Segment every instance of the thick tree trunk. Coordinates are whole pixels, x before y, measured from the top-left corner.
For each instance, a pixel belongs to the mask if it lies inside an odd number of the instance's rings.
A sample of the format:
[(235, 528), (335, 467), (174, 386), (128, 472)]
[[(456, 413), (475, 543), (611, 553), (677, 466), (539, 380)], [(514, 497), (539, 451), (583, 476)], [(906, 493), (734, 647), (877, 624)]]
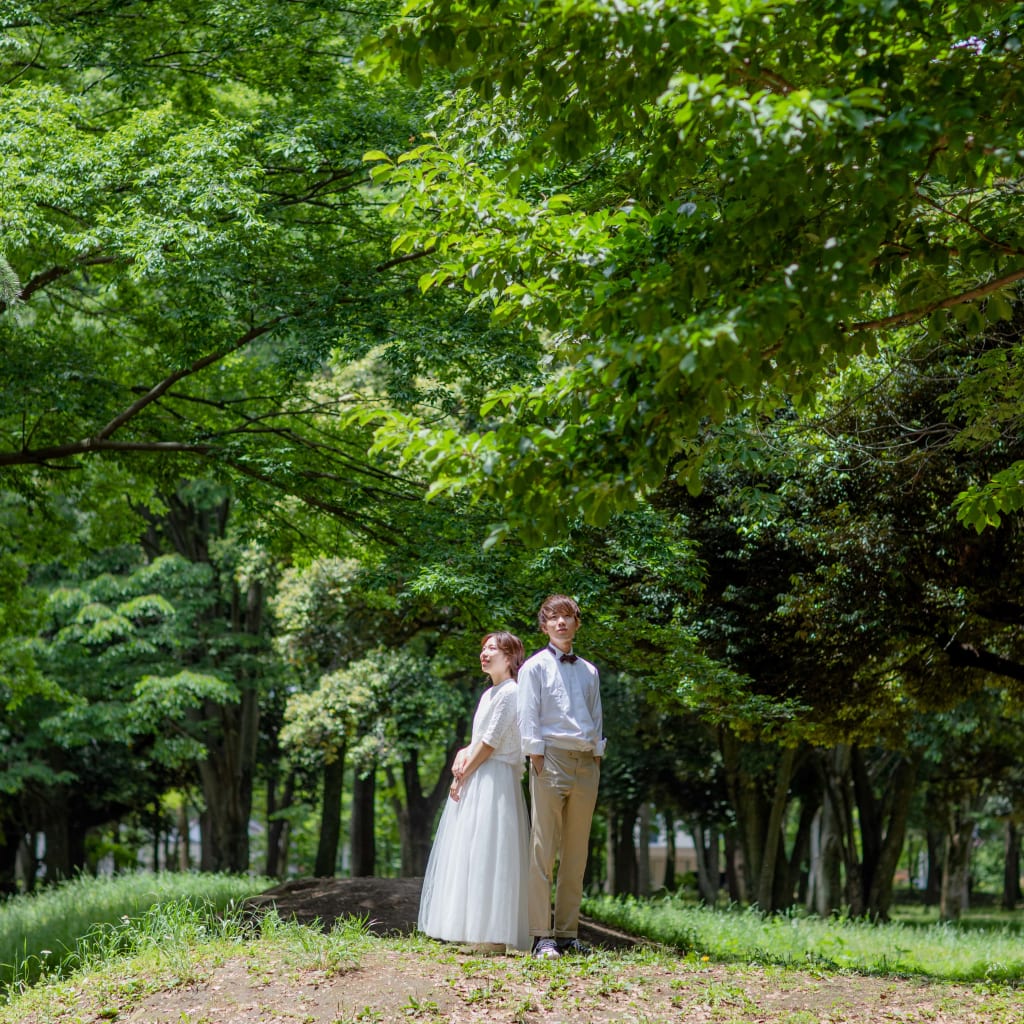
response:
[(615, 819), (614, 834), (615, 838), (613, 878), (613, 893), (617, 895), (625, 894), (638, 895), (638, 874), (637, 853), (634, 841), (634, 831), (637, 815), (636, 803), (625, 806), (619, 806), (613, 811)]
[(17, 869), (19, 846), (23, 837), (16, 829), (10, 828), (9, 832), (0, 827), (0, 897), (15, 894), (18, 890), (16, 869)]
[(865, 902), (865, 894), (872, 883), (882, 844), (882, 817), (874, 791), (863, 751), (858, 746), (852, 746), (849, 753), (849, 770), (860, 833), (861, 903)]
[[(203, 735), (208, 756), (198, 765), (206, 811), (200, 823), (203, 839), (202, 866), (204, 870), (242, 872), (249, 869), (249, 835), (259, 722), (259, 697), (252, 671), (243, 667), (232, 672), (240, 697), (234, 704), (217, 704), (211, 701), (189, 716), (194, 729)], [(165, 497), (168, 511), (163, 517), (149, 517), (149, 529), (141, 541), (152, 557), (162, 554), (169, 544), (189, 561), (214, 566), (214, 586), (218, 598), (204, 614), (217, 639), (216, 645), (207, 645), (201, 635), (197, 642), (194, 664), (229, 664), (238, 649), (249, 652), (253, 639), (262, 633), (265, 597), (262, 583), (252, 579), (243, 590), (233, 577), (218, 580), (211, 550), (212, 542), (226, 537), (231, 503), (226, 498), (203, 506), (178, 493)], [(238, 648), (233, 652), (224, 637), (238, 636)]]
[(852, 916), (858, 917), (864, 914), (864, 897), (861, 861), (858, 856), (855, 820), (856, 797), (851, 765), (852, 756), (851, 747), (840, 743), (828, 753), (824, 771), (826, 802), (831, 806), (845, 874), (844, 887), (844, 901)]
[(374, 875), (376, 866), (375, 853), (375, 828), (376, 772), (372, 767), (363, 774), (357, 768), (354, 774), (352, 789), (350, 841), (351, 847), (351, 876), (356, 877), (369, 877)]
[(38, 863), (36, 853), (38, 835), (34, 832), (24, 833), (17, 845), (16, 864), (15, 870), (16, 878), (20, 880), (23, 893), (31, 893), (35, 891), (37, 882)]
[(401, 872), (404, 877), (418, 877), (424, 874), (430, 851), (434, 819), (442, 801), (446, 798), (452, 763), (458, 748), (453, 744), (433, 786), (428, 794), (424, 793), (419, 774), (418, 756), (414, 750), (401, 765), (406, 803), (401, 802), (396, 778), (390, 766), (386, 770), (390, 789), (395, 795), (392, 800), (398, 824), (401, 847)]
[(958, 921), (968, 906), (970, 855), (976, 822), (968, 799), (964, 799), (950, 808), (946, 841), (940, 901), (940, 921), (949, 922)]
[[(761, 871), (761, 856), (765, 827), (764, 802), (755, 779), (743, 769), (742, 758), (743, 744), (728, 728), (721, 728), (719, 732), (719, 745), (722, 756), (727, 792), (736, 818), (736, 837), (742, 855), (745, 889), (758, 885)], [(757, 899), (757, 889), (751, 895)]]
[(257, 692), (252, 688), (244, 688), (237, 704), (217, 704), (206, 702), (202, 720), (205, 725), (216, 723), (207, 742), (207, 757), (198, 766), (208, 818), (208, 827), (204, 834), (204, 870), (242, 872), (249, 869), (249, 825), (251, 816), (259, 713)]
[(344, 786), (344, 749), (335, 758), (324, 766), (320, 832), (314, 867), (314, 876), (319, 877), (334, 877), (336, 870), (341, 830), (341, 805)]
[(1001, 904), (1005, 910), (1014, 910), (1021, 897), (1021, 886), (1020, 882), (1021, 866), (1021, 836), (1016, 824), (1012, 818), (1008, 818), (1005, 824), (1004, 843), (1004, 861), (1003, 886)]
[(870, 871), (870, 883), (866, 896), (866, 913), (876, 920), (888, 921), (892, 903), (894, 879), (904, 845), (910, 809), (917, 778), (917, 761), (900, 757), (890, 777), (884, 807), (886, 813), (880, 827), (881, 841), (875, 844), (877, 858)]
[(71, 878), (85, 863), (85, 829), (75, 818), (69, 792), (63, 785), (48, 789), (45, 805), (42, 809), (42, 830), (45, 836), (45, 851), (44, 855), (45, 879), (48, 884)]

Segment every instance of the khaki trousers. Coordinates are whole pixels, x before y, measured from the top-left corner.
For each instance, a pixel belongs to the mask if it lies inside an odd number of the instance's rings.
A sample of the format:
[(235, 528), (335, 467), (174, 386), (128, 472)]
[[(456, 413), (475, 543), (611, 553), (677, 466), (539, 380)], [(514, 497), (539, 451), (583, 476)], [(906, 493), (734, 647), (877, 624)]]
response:
[[(597, 798), (600, 773), (599, 765), (591, 753), (547, 747), (541, 776), (530, 768), (531, 815), (530, 871), (528, 887), (528, 915), (531, 936), (577, 937), (584, 874), (588, 856), (590, 827)], [(558, 860), (554, 907), (554, 923), (552, 928), (551, 886), (556, 856)]]

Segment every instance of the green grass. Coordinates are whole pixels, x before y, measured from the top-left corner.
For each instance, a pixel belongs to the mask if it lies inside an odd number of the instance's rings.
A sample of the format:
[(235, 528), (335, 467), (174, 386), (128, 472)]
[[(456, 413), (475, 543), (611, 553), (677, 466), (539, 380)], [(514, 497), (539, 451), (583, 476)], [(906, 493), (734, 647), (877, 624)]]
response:
[(211, 972), (230, 959), (242, 958), (247, 973), (258, 985), (282, 972), (293, 977), (312, 970), (326, 977), (343, 973), (358, 963), (361, 955), (378, 941), (358, 918), (339, 922), (328, 932), (292, 921), (282, 922), (274, 910), (252, 918), (235, 907), (211, 916), (210, 907), (189, 899), (154, 905), (141, 918), (129, 919), (102, 930), (102, 939), (89, 943), (80, 962), (41, 976), (34, 985), (18, 982), (0, 994), (0, 1024), (23, 1024), (24, 1020), (80, 1022), (120, 1018), (155, 993), (200, 988)]
[(648, 900), (601, 897), (585, 900), (585, 912), (597, 920), (687, 952), (696, 951), (719, 961), (770, 964), (888, 975), (909, 975), (960, 982), (1016, 982), (1024, 977), (1024, 945), (1021, 941), (1019, 918), (1008, 918), (997, 924), (970, 922), (959, 925), (904, 921), (878, 925), (842, 917), (820, 918), (797, 913), (768, 916), (755, 910), (709, 909), (671, 897)]
[[(821, 920), (796, 915), (769, 917), (751, 911), (702, 909), (678, 900), (589, 900), (587, 913), (657, 941), (627, 949), (599, 950), (589, 957), (536, 962), (528, 956), (476, 957), (424, 937), (377, 938), (361, 920), (339, 921), (331, 931), (280, 920), (274, 911), (254, 918), (241, 912), (236, 900), (266, 883), (227, 876), (169, 876), (80, 881), (0, 906), (0, 927), (10, 927), (15, 912), (53, 918), (48, 925), (57, 930), (66, 912), (106, 896), (112, 921), (87, 931), (85, 942), (67, 936), (58, 943), (74, 954), (45, 969), (35, 985), (25, 964), (0, 998), (0, 1024), (80, 1024), (151, 1011), (153, 1006), (200, 1007), (199, 1022), (214, 1019), (208, 1003), (225, 977), (229, 986), (248, 983), (262, 1014), (339, 1024), (378, 1020), (484, 1019), (524, 1021), (541, 1012), (556, 1019), (650, 1022), (695, 1018), (766, 1024), (810, 1024), (817, 1019), (862, 1020), (861, 1006), (867, 999), (883, 1019), (940, 1019), (975, 1024), (1006, 1024), (1024, 1019), (1023, 952), (1012, 927), (981, 932), (922, 923), (879, 926), (839, 919)], [(321, 990), (330, 991), (325, 1015), (314, 1016), (296, 1002), (296, 992)], [(368, 957), (371, 970), (353, 971)], [(342, 974), (352, 978), (331, 988)]]
[(32, 984), (40, 975), (66, 972), (135, 942), (141, 928), (152, 935), (168, 934), (185, 925), (194, 929), (198, 920), (209, 929), (240, 899), (267, 889), (267, 879), (220, 874), (136, 873), (106, 878), (83, 876), (35, 894), (14, 897), (0, 904), (0, 988)]

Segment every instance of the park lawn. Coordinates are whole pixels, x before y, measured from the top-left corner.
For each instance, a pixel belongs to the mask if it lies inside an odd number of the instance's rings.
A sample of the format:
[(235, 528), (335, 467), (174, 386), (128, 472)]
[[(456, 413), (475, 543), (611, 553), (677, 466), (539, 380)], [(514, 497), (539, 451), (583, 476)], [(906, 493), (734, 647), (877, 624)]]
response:
[(218, 936), (184, 949), (156, 949), (32, 987), (0, 1010), (0, 1024), (81, 1024), (106, 1020), (130, 1024), (347, 1024), (378, 1021), (636, 1022), (732, 1022), (736, 1024), (875, 1024), (884, 1020), (909, 1024), (1010, 1024), (1024, 1019), (1024, 991), (1011, 985), (973, 985), (771, 965), (715, 963), (709, 956), (644, 945), (629, 950), (599, 951), (589, 957), (539, 963), (524, 955), (478, 956), (423, 938), (377, 938), (351, 922), (326, 933), (304, 925), (286, 925), (270, 920), (258, 937)]

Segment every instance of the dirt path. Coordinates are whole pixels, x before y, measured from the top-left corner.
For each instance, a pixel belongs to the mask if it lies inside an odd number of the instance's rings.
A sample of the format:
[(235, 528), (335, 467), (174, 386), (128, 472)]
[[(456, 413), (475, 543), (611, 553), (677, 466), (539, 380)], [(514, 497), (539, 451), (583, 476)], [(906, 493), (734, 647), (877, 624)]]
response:
[(1024, 1004), (1000, 1008), (987, 1005), (984, 996), (968, 989), (857, 977), (817, 976), (801, 972), (729, 969), (717, 966), (668, 968), (615, 963), (618, 953), (599, 954), (554, 973), (524, 956), (477, 958), (453, 956), (448, 961), (384, 949), (362, 957), (359, 968), (331, 976), (312, 970), (297, 976), (290, 970), (254, 977), (241, 959), (222, 964), (202, 986), (157, 994), (117, 1021), (127, 1024), (334, 1024), (411, 1021), (549, 1024), (556, 1022), (629, 1022), (633, 1024), (740, 1022), (755, 1024), (885, 1024), (967, 1024), (1020, 1022), (1024, 1017)]

